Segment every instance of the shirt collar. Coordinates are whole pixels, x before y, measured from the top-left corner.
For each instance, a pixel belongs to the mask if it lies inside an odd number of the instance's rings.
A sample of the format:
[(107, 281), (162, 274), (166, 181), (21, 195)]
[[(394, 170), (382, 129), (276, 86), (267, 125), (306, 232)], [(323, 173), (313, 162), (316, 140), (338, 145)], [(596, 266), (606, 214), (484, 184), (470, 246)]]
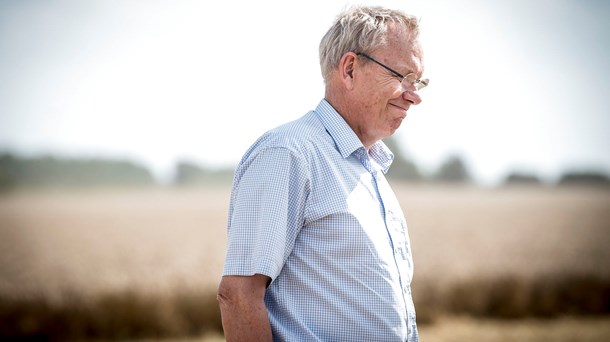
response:
[[(322, 99), (315, 110), (317, 116), (335, 143), (339, 152), (343, 158), (347, 158), (359, 149), (365, 149), (362, 143), (340, 114), (324, 99)], [(379, 141), (370, 147), (369, 155), (381, 168), (383, 173), (387, 172), (394, 158), (393, 154), (387, 146), (381, 141)]]
[(394, 155), (388, 147), (381, 141), (379, 141), (373, 145), (370, 150), (369, 153), (372, 159), (376, 161), (379, 165), (383, 173), (387, 173), (394, 159)]

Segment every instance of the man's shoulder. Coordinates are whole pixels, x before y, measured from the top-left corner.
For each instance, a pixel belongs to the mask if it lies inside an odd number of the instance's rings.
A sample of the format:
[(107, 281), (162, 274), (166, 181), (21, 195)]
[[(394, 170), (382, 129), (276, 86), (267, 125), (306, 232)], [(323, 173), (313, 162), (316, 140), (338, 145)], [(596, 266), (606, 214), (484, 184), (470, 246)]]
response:
[[(263, 154), (271, 153), (270, 155), (286, 154), (298, 159), (305, 163), (310, 163), (314, 157), (334, 146), (330, 137), (315, 111), (311, 111), (298, 119), (281, 125), (266, 132), (257, 139), (250, 147), (243, 156), (240, 163), (240, 167), (248, 167), (249, 164)], [(276, 167), (282, 167), (280, 164)]]
[(310, 111), (299, 119), (283, 124), (266, 132), (255, 142), (254, 146), (261, 148), (277, 147), (282, 148), (295, 149), (299, 150), (307, 146), (313, 141), (319, 140), (325, 132), (325, 128), (317, 117), (314, 111)]

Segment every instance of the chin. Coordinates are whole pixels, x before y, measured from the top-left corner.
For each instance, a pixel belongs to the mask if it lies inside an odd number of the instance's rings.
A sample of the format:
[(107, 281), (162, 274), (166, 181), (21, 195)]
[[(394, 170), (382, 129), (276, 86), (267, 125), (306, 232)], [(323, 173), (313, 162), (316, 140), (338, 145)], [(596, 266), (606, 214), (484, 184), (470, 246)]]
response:
[(400, 119), (392, 125), (392, 126), (389, 131), (392, 133), (390, 134), (394, 134), (394, 132), (399, 129), (402, 123), (403, 119)]
[(397, 131), (398, 127), (394, 129), (390, 129), (385, 135), (384, 139), (389, 137), (391, 136)]

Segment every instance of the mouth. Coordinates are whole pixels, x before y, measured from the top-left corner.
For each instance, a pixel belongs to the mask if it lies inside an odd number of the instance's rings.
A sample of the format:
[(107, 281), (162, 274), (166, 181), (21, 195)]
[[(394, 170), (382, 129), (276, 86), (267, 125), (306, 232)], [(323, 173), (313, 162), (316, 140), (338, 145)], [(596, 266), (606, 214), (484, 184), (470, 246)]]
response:
[(389, 103), (391, 104), (389, 105), (391, 105), (398, 108), (402, 110), (406, 113), (408, 109), (409, 108), (404, 108), (398, 105)]
[(393, 107), (399, 109), (401, 113), (400, 118), (401, 122), (407, 116), (407, 112), (408, 108), (404, 108), (400, 106), (393, 104), (389, 104)]

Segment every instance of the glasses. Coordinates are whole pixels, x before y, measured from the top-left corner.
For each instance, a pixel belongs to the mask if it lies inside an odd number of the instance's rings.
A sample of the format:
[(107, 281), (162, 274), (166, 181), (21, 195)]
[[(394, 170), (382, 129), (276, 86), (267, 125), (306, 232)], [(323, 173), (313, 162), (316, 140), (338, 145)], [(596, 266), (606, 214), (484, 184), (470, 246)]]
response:
[(402, 75), (402, 74), (392, 69), (378, 61), (373, 58), (365, 53), (360, 52), (355, 54), (358, 56), (362, 56), (370, 60), (384, 68), (392, 73), (400, 79), (401, 85), (406, 81), (407, 83), (415, 86), (416, 91), (419, 91), (425, 87), (429, 84), (429, 79), (417, 79), (417, 75), (414, 73), (410, 73), (406, 75)]

